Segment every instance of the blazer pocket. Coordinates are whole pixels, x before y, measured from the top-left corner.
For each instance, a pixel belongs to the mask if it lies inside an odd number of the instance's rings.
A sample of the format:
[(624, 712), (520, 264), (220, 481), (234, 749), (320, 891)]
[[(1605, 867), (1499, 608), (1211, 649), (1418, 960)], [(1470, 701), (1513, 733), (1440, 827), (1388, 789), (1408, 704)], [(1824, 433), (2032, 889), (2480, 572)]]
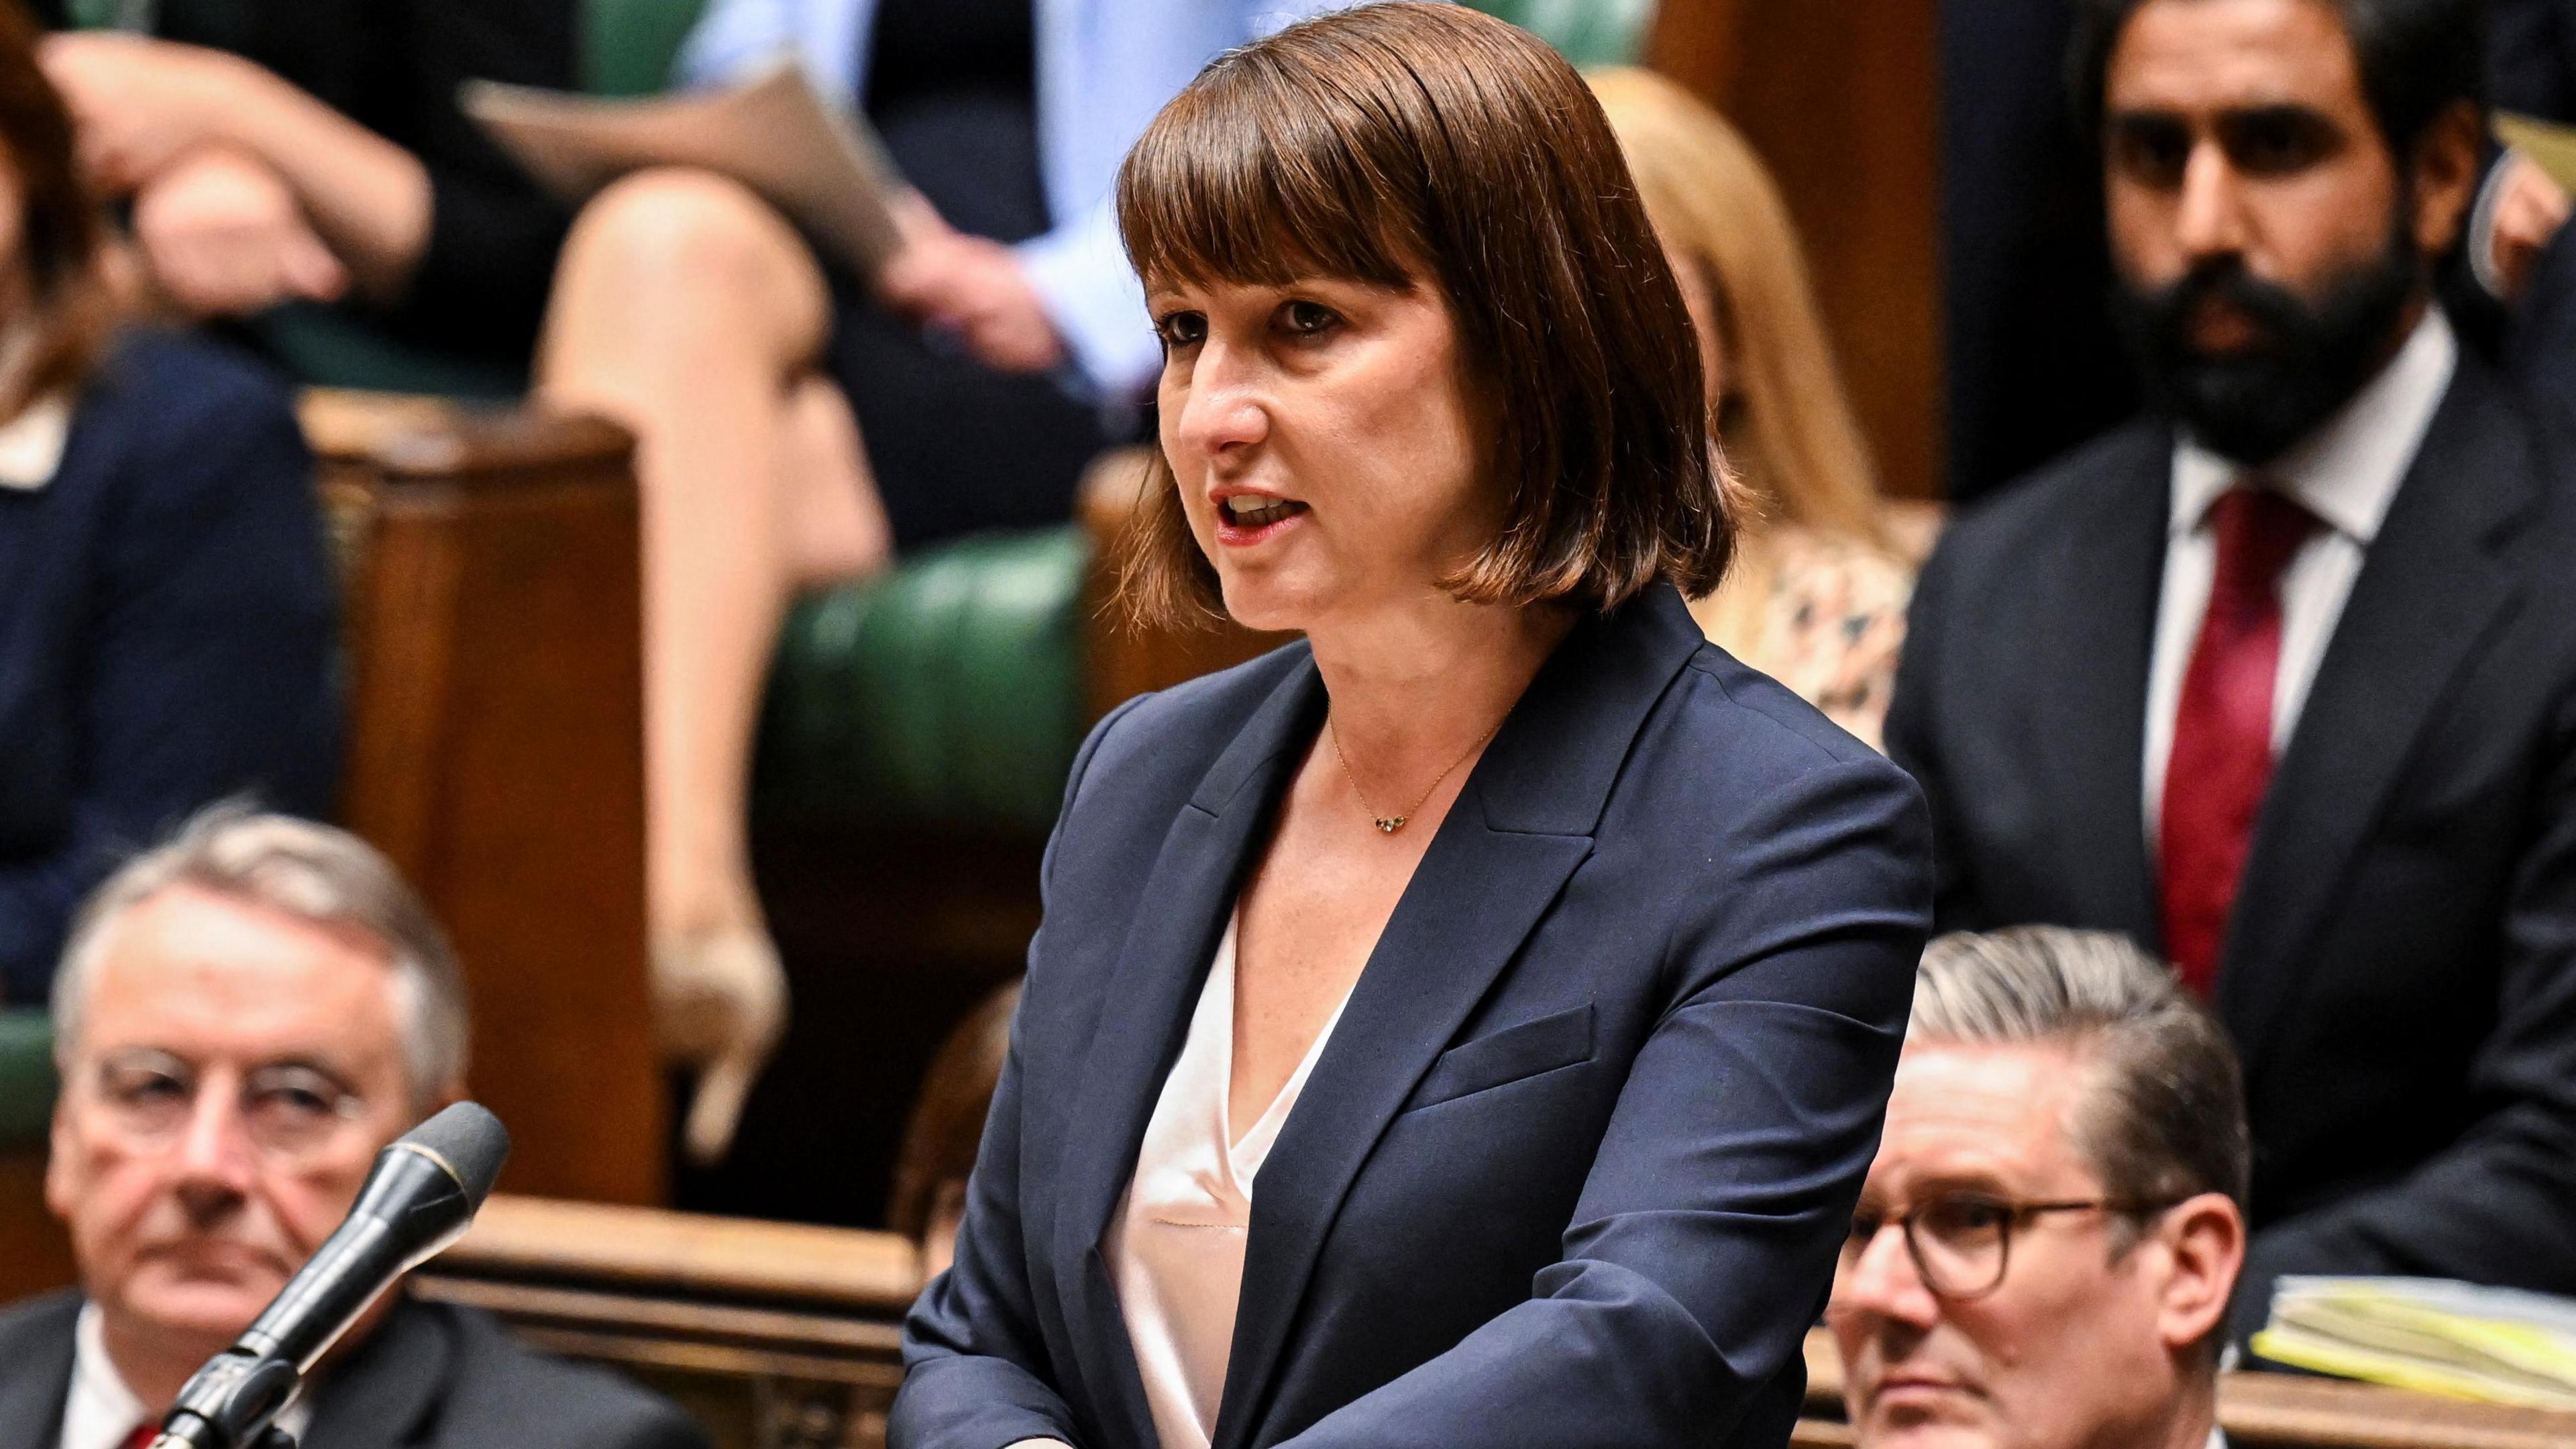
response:
[(1591, 1060), (1593, 1055), (1594, 1007), (1589, 1004), (1496, 1031), (1451, 1049), (1439, 1057), (1403, 1110), (1413, 1111)]

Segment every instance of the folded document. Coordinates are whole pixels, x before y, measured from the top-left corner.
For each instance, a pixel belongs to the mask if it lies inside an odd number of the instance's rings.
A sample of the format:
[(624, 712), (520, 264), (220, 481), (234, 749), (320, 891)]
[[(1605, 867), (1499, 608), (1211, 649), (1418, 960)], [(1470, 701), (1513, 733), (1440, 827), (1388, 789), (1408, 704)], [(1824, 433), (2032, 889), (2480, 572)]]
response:
[(641, 99), (607, 99), (486, 81), (469, 81), (461, 91), (461, 105), (540, 184), (574, 206), (627, 172), (658, 166), (687, 166), (726, 175), (760, 195), (861, 277), (870, 274), (901, 245), (890, 204), (903, 185), (875, 138), (859, 119), (824, 102), (793, 60), (782, 60), (743, 84), (724, 89)]
[(2422, 1391), (2529, 1407), (2576, 1411), (2576, 1299), (2422, 1278), (2289, 1276), (2278, 1281), (2267, 1327), (2251, 1340), (2255, 1354), (2291, 1367)]

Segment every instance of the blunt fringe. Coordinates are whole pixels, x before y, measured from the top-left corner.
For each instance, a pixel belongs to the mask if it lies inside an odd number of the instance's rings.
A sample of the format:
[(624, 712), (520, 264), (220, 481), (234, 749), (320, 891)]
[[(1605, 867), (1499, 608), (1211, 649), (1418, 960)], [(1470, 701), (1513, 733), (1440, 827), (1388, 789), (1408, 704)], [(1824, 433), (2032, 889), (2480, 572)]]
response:
[[(1722, 581), (1740, 516), (1703, 400), (1698, 349), (1681, 295), (1601, 108), (1572, 65), (1523, 30), (1461, 6), (1391, 2), (1306, 20), (1216, 59), (1154, 119), (1121, 168), (1116, 204), (1127, 251), (1147, 286), (1187, 283), (1279, 286), (1317, 275), (1399, 289), (1433, 285), (1448, 303), (1489, 445), (1483, 469), (1505, 502), (1498, 536), (1441, 585), (1463, 601), (1524, 605), (1554, 600), (1607, 611), (1662, 577), (1696, 598)], [(1168, 460), (1156, 451), (1122, 547), (1120, 601), (1134, 622), (1164, 625), (1221, 615), (1216, 573), (1187, 528)]]

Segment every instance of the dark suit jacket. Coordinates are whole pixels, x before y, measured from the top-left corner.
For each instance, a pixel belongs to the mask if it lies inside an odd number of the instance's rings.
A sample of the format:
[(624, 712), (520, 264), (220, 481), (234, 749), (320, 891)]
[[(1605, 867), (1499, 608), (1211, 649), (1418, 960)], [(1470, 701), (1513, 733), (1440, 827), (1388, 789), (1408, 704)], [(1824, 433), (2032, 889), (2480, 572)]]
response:
[[(495, 1320), (474, 1310), (405, 1299), (365, 1341), (327, 1367), (310, 1393), (315, 1410), (300, 1449), (703, 1449), (704, 1434), (675, 1407), (611, 1374), (539, 1356), (511, 1341)], [(79, 1295), (62, 1291), (0, 1310), (0, 1449), (57, 1449), (73, 1365)]]
[[(2222, 958), (2216, 1003), (2244, 1058), (2254, 1143), (2253, 1246), (2239, 1314), (2259, 1320), (2278, 1272), (2421, 1273), (2571, 1292), (2576, 1285), (2576, 768), (2576, 451), (2554, 422), (2517, 403), (2486, 369), (2465, 355), (2357, 579), (2263, 806)], [(2145, 693), (2168, 517), (2170, 434), (2142, 423), (2101, 439), (1954, 526), (1921, 578), (1888, 730), (1890, 750), (1927, 788), (1940, 844), (1940, 922), (1945, 929), (2044, 921), (2125, 932), (2154, 949), (2161, 931), (2140, 806)]]
[[(1616, 614), (1577, 626), (1499, 731), (1430, 845), (1260, 1174), (1216, 1447), (1780, 1445), (1802, 1397), (1800, 1338), (1819, 1308), (1876, 1140), (1929, 915), (1928, 843), (1917, 794), (1901, 774), (1782, 688), (1704, 643), (1677, 595), (1661, 585)], [(1235, 896), (1326, 703), (1310, 651), (1298, 644), (1226, 673), (1130, 703), (1101, 724), (1081, 753), (1044, 870), (1045, 913), (952, 1269), (914, 1307), (889, 1441), (899, 1449), (992, 1449), (1025, 1435), (1056, 1435), (1086, 1449), (1142, 1449), (1154, 1434), (1101, 1244)]]
[(308, 815), (328, 812), (338, 770), (338, 705), (330, 682), (337, 609), (307, 454), (284, 388), (265, 374), (202, 343), (143, 332), (123, 339), (84, 389), (57, 476), (34, 492), (0, 486), (0, 1001), (42, 1001), (70, 910), (123, 850), (142, 845), (195, 808), (235, 792), (252, 791), (274, 807)]

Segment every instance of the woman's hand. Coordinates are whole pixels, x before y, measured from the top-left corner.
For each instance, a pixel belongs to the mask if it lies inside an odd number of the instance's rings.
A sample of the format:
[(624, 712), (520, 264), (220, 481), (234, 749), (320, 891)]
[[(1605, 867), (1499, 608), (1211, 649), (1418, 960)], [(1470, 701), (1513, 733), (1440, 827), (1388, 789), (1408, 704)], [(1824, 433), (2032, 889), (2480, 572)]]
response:
[(152, 287), (181, 310), (196, 317), (248, 314), (288, 300), (334, 301), (347, 290), (349, 272), (311, 227), (289, 185), (265, 164), (230, 147), (210, 146), (193, 151), (160, 169), (135, 195), (132, 227)]
[(893, 208), (904, 245), (881, 269), (875, 282), (879, 295), (889, 305), (925, 323), (954, 333), (980, 362), (1000, 372), (1021, 373), (1045, 372), (1064, 361), (1065, 346), (1014, 252), (1005, 244), (955, 231), (915, 194)]
[(48, 77), (64, 97), (76, 122), (80, 158), (93, 183), (111, 195), (130, 194), (191, 152), (223, 138), (227, 116), (267, 79), (265, 73), (224, 53), (201, 47), (114, 32), (78, 32), (50, 35), (41, 44), (39, 59)]

